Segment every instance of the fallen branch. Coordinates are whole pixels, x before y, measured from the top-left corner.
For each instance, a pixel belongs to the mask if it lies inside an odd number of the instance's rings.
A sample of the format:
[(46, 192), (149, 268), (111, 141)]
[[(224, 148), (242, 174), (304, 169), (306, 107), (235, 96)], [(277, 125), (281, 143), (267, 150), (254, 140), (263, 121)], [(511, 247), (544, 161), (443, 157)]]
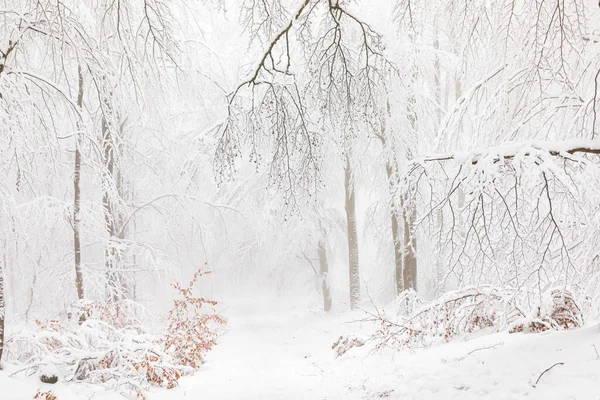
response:
[(486, 350), (491, 350), (495, 349), (504, 345), (504, 342), (500, 342), (488, 347), (477, 348), (468, 352), (465, 356), (460, 357), (456, 358), (456, 361), (461, 361), (476, 352)]
[(545, 373), (549, 372), (550, 370), (559, 365), (564, 365), (564, 362), (560, 362), (556, 363), (542, 372), (538, 378), (533, 386), (535, 388)]

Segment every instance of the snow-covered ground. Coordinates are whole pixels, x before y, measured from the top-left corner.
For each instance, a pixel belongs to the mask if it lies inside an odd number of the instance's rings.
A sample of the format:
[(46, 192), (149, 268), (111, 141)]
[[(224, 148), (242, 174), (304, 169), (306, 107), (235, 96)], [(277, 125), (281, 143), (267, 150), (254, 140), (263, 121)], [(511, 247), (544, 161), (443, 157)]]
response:
[[(208, 357), (207, 363), (195, 376), (183, 378), (179, 387), (171, 390), (153, 390), (148, 395), (148, 400), (200, 399), (205, 400), (245, 400), (398, 399), (557, 399), (600, 400), (600, 328), (596, 325), (569, 332), (538, 334), (489, 334), (467, 341), (459, 341), (424, 350), (396, 352), (386, 350), (375, 352), (369, 345), (354, 349), (337, 359), (330, 347), (341, 334), (364, 335), (375, 327), (369, 323), (359, 322), (364, 316), (358, 312), (329, 316), (296, 308), (273, 299), (253, 299), (238, 299), (225, 305), (224, 313), (228, 319), (228, 326), (217, 347)], [(111, 400), (124, 399), (120, 395), (84, 385), (43, 385), (36, 378), (24, 379), (7, 376), (14, 370), (0, 371), (0, 400), (30, 400), (38, 388), (53, 391), (58, 400)], [(561, 363), (544, 374), (535, 385), (542, 372), (557, 363)]]

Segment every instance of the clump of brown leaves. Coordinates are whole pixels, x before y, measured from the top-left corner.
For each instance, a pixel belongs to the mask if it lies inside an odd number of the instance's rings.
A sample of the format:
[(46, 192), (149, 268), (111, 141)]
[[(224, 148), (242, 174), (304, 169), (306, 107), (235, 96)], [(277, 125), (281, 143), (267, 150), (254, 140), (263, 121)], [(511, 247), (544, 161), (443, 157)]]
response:
[(51, 392), (53, 391), (42, 392), (38, 389), (37, 393), (35, 394), (33, 398), (36, 400), (57, 400), (57, 397)]
[(169, 314), (169, 324), (166, 335), (162, 340), (166, 351), (172, 355), (177, 364), (197, 369), (204, 363), (206, 353), (216, 345), (218, 327), (226, 323), (225, 319), (214, 311), (217, 302), (193, 295), (193, 289), (199, 278), (211, 274), (201, 269), (194, 274), (193, 278), (187, 287), (183, 287), (177, 283), (173, 285), (180, 297), (174, 301), (174, 305)]
[(332, 348), (335, 352), (337, 357), (341, 356), (353, 348), (358, 347), (362, 347), (365, 343), (360, 339), (353, 337), (344, 336), (340, 336), (336, 342), (332, 346)]
[(544, 305), (538, 308), (534, 318), (520, 320), (514, 323), (509, 331), (510, 333), (525, 332), (537, 333), (546, 331), (552, 329), (562, 329), (566, 330), (583, 326), (583, 316), (579, 307), (570, 291), (561, 289), (553, 289), (544, 294), (546, 298)]

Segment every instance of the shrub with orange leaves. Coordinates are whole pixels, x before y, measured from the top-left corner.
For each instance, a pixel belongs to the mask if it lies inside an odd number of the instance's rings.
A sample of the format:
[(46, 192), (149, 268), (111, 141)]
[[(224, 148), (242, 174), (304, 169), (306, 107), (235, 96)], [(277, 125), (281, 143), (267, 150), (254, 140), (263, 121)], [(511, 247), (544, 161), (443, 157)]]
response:
[(332, 350), (336, 351), (335, 352), (337, 357), (344, 355), (348, 351), (353, 348), (357, 347), (361, 347), (365, 344), (364, 341), (356, 337), (340, 336), (336, 342), (332, 346)]
[(183, 287), (177, 283), (172, 286), (177, 290), (179, 298), (174, 300), (173, 307), (169, 314), (169, 324), (166, 335), (162, 340), (166, 352), (172, 355), (177, 364), (197, 369), (204, 363), (206, 353), (216, 345), (218, 327), (226, 323), (225, 319), (214, 311), (217, 302), (193, 295), (193, 290), (199, 278), (210, 274), (211, 272), (200, 269), (194, 275), (189, 285)]
[[(64, 323), (58, 320), (37, 322), (38, 329), (34, 331), (23, 330), (12, 335), (7, 342), (6, 356), (9, 362), (14, 361), (26, 367), (21, 370), (25, 374), (30, 375), (46, 367), (55, 369), (63, 382), (80, 381), (111, 386), (123, 393), (133, 394), (140, 400), (145, 400), (145, 391), (151, 386), (174, 388), (181, 376), (191, 374), (203, 364), (205, 355), (216, 345), (217, 329), (226, 322), (214, 309), (216, 302), (194, 295), (193, 291), (198, 280), (209, 273), (200, 269), (185, 288), (177, 283), (173, 285), (178, 295), (168, 316), (168, 326), (164, 335), (159, 336), (148, 333), (140, 326), (119, 318), (111, 322), (110, 313), (89, 314), (81, 324), (75, 324), (73, 320)], [(34, 399), (42, 400), (57, 400), (51, 392), (39, 392)], [(106, 311), (97, 308), (92, 311)]]

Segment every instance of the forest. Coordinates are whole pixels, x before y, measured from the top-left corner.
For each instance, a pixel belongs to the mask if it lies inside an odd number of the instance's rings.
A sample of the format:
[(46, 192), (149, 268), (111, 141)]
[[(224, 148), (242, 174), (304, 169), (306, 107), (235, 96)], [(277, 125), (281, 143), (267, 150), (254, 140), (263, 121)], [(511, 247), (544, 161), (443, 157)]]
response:
[(595, 399), (600, 383), (600, 3), (591, 0), (0, 0), (0, 400), (141, 400), (434, 399)]

